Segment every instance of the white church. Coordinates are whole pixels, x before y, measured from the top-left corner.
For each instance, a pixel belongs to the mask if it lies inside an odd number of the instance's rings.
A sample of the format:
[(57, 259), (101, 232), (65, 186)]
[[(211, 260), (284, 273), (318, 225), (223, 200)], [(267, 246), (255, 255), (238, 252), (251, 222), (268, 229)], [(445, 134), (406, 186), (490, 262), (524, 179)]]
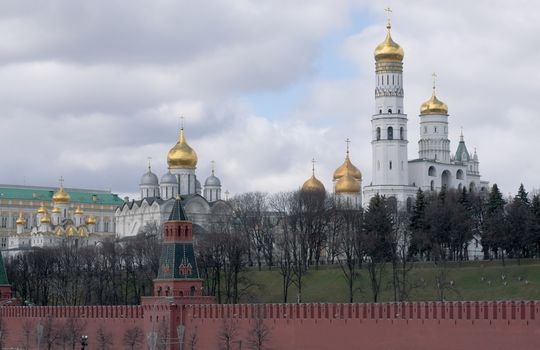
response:
[(481, 180), (478, 156), (475, 150), (473, 155), (468, 150), (462, 133), (455, 155), (450, 152), (448, 113), (448, 106), (437, 98), (434, 84), (431, 98), (420, 106), (420, 128), (419, 153), (417, 159), (408, 160), (408, 120), (404, 110), (403, 67), (404, 50), (392, 40), (390, 20), (388, 21), (386, 38), (374, 51), (376, 74), (375, 101), (375, 110), (371, 119), (372, 131), (372, 182), (363, 188), (363, 205), (367, 206), (371, 198), (378, 193), (387, 197), (395, 197), (399, 203), (411, 203), (414, 199), (418, 188), (429, 191), (439, 191), (442, 187), (460, 189), (465, 187), (470, 191), (487, 191), (489, 182)]
[(168, 151), (167, 160), (169, 171), (158, 180), (157, 174), (153, 173), (149, 163), (148, 170), (141, 178), (139, 187), (140, 191), (140, 199), (125, 202), (117, 208), (115, 215), (117, 237), (135, 236), (145, 229), (148, 224), (158, 227), (168, 219), (177, 196), (181, 197), (184, 208), (194, 226), (194, 232), (210, 230), (213, 223), (217, 223), (223, 213), (229, 213), (232, 209), (229, 204), (221, 199), (221, 181), (215, 174), (214, 166), (210, 175), (205, 181), (203, 189), (196, 175), (196, 169), (198, 158), (195, 150), (188, 145), (185, 136), (184, 129), (182, 126), (178, 142)]

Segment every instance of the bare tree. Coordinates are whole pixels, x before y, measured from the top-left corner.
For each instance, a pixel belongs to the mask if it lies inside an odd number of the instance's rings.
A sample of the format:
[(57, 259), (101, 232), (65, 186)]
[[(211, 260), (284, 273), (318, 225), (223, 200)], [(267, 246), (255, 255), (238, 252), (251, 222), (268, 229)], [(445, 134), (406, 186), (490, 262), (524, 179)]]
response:
[(97, 331), (96, 334), (96, 342), (98, 345), (99, 350), (108, 350), (112, 348), (113, 346), (113, 337), (111, 332), (103, 328), (103, 326), (100, 326)]
[(259, 308), (257, 314), (253, 321), (252, 326), (248, 333), (247, 340), (248, 348), (251, 350), (268, 350), (271, 336), (271, 330), (268, 326), (264, 321)]
[(131, 350), (139, 349), (143, 343), (144, 339), (144, 337), (142, 329), (136, 326), (134, 327), (126, 330), (125, 334), (124, 332), (123, 342), (126, 347)]
[(218, 350), (233, 350), (233, 343), (237, 340), (239, 330), (239, 326), (237, 321), (229, 318), (224, 318), (220, 329), (218, 335)]
[(62, 335), (60, 328), (56, 321), (50, 316), (44, 321), (43, 328), (42, 338), (48, 350), (53, 349), (60, 339)]
[[(7, 334), (7, 330), (4, 319), (1, 313), (0, 314), (0, 350), (3, 349), (4, 341), (5, 338)], [(1, 255), (0, 257), (1, 259)]]

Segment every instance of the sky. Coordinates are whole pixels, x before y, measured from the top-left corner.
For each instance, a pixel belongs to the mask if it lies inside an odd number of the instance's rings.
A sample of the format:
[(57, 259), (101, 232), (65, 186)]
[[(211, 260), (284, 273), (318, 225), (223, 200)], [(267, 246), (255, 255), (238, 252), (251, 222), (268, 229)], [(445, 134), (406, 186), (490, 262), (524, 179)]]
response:
[(457, 1), (277, 0), (180, 1), (176, 0), (12, 1), (0, 0), (0, 148), (2, 152), (0, 183), (57, 186), (61, 175), (67, 187), (109, 189), (122, 195), (137, 196), (139, 182), (151, 156), (152, 170), (160, 176), (167, 172), (166, 153), (177, 141), (181, 115), (183, 115), (187, 141), (198, 153), (197, 176), (202, 183), (209, 174), (213, 159), (224, 189), (232, 194), (253, 191), (277, 192), (297, 189), (311, 174), (311, 158), (315, 158), (316, 175), (330, 191), (333, 171), (343, 162), (347, 138), (351, 139), (351, 160), (363, 173), (363, 186), (371, 182), (371, 116), (374, 111), (374, 47), (385, 38), (386, 6), (392, 7), (392, 36), (405, 50), (404, 69), (405, 110), (409, 119), (409, 159), (418, 157), (419, 105), (430, 97), (432, 73), (436, 71), (438, 97), (449, 105), (451, 150), (455, 153), (461, 126), (470, 152), (477, 148), (483, 179), (499, 184), (504, 193), (515, 193), (521, 182), (529, 190), (540, 188), (540, 162), (535, 155), (540, 147), (540, 38), (540, 2), (499, 0)]

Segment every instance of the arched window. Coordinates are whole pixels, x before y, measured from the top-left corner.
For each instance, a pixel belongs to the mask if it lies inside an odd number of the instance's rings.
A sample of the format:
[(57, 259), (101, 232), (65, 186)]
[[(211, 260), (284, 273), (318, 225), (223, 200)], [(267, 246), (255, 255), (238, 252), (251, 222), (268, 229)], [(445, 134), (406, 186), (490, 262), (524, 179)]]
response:
[(456, 173), (456, 179), (460, 179), (461, 181), (463, 178), (463, 172), (460, 168)]
[(388, 113), (391, 114), (392, 114), (392, 109), (388, 109)]
[(381, 131), (380, 127), (377, 127), (376, 132), (376, 140), (380, 140), (381, 138)]
[(190, 296), (195, 296), (196, 289), (195, 286), (191, 286), (190, 291)]
[(434, 181), (433, 179), (430, 183), (430, 190), (433, 191), (434, 191), (435, 187), (434, 185)]
[(401, 110), (399, 108), (398, 110), (398, 114), (401, 114)]
[(447, 188), (447, 189), (451, 187), (451, 174), (449, 170), (445, 170), (442, 172), (441, 179), (441, 186)]
[(379, 114), (382, 114), (382, 109), (379, 109)]
[(380, 170), (380, 161), (377, 161), (377, 170)]
[(392, 161), (389, 161), (389, 169), (392, 170)]
[(400, 139), (403, 140), (404, 140), (404, 128), (402, 127), (400, 127)]
[(393, 74), (392, 77), (392, 84), (395, 84), (395, 79)]
[(436, 176), (436, 168), (434, 166), (430, 166), (428, 170), (428, 176)]
[(392, 127), (388, 127), (387, 130), (387, 139), (389, 140), (393, 140), (393, 129)]

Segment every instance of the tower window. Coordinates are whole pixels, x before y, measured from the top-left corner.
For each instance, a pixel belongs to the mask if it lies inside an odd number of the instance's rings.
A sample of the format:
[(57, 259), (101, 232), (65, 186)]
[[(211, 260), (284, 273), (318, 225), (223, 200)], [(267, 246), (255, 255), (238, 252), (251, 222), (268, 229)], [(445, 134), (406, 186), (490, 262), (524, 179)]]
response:
[(392, 77), (392, 84), (395, 84), (394, 75)]
[(434, 133), (437, 133), (437, 127), (434, 127)]
[(381, 138), (381, 131), (380, 127), (377, 127), (376, 132), (376, 140), (380, 140)]
[(401, 110), (399, 108), (398, 110), (398, 114), (401, 114)]
[(389, 85), (389, 77), (387, 74), (386, 79), (387, 77), (386, 81), (386, 84)]
[(424, 133), (427, 133), (427, 127), (424, 127)]
[(377, 161), (377, 170), (380, 170), (380, 161)]
[(387, 132), (387, 139), (389, 140), (393, 140), (393, 129), (392, 127), (388, 127)]
[(379, 109), (379, 114), (382, 114), (382, 109)]
[(404, 140), (404, 128), (402, 127), (400, 127), (400, 139), (403, 140)]
[(392, 109), (388, 109), (388, 113), (391, 114), (392, 114)]
[(389, 161), (389, 169), (392, 170), (392, 161)]

